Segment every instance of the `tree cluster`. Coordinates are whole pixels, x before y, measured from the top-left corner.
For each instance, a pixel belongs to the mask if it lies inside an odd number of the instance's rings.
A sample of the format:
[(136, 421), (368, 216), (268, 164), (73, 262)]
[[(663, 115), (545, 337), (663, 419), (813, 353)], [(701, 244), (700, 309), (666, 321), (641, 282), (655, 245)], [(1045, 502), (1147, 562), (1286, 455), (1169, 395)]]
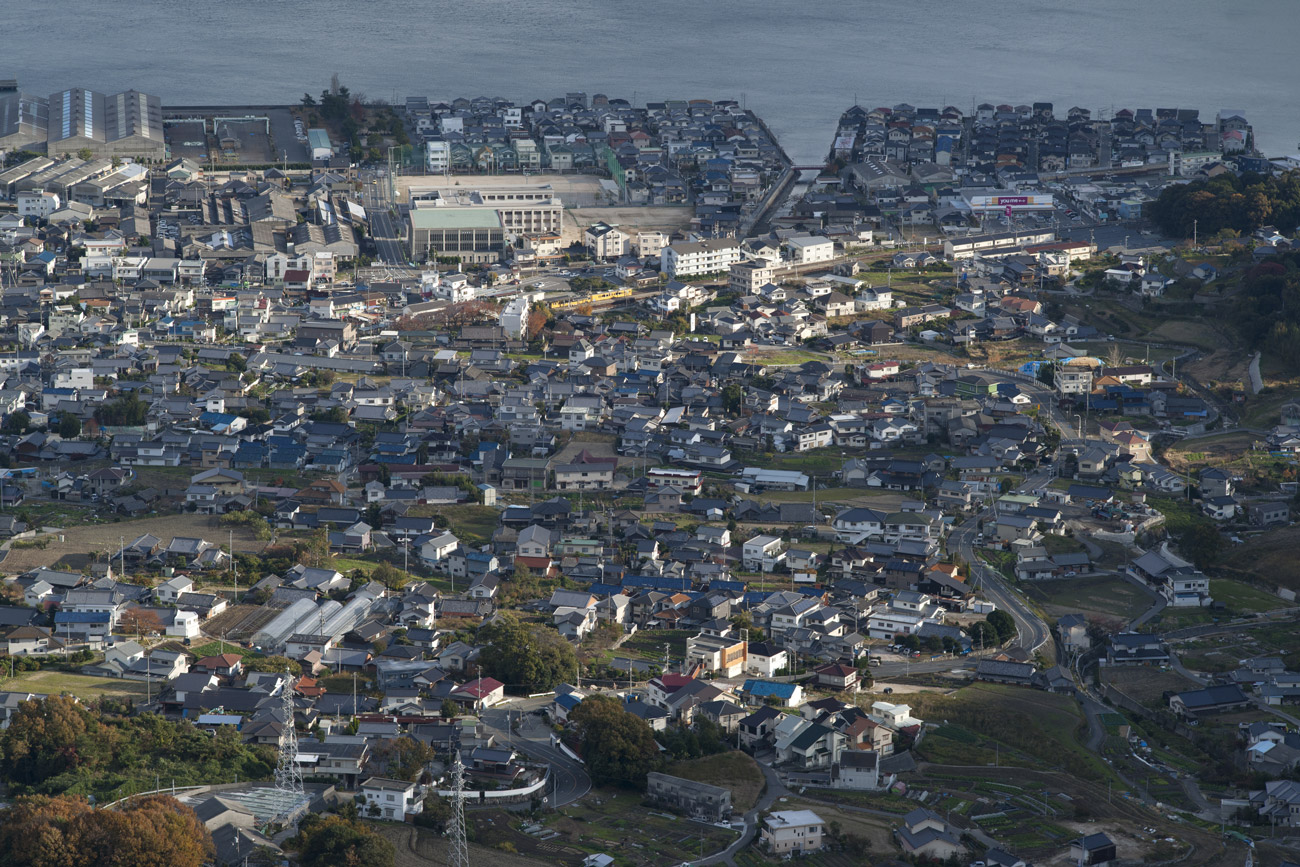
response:
[(721, 726), (709, 719), (700, 717), (690, 726), (677, 726), (666, 729), (656, 735), (656, 740), (661, 744), (668, 755), (675, 759), (693, 759), (728, 751), (733, 747), (725, 731)]
[(132, 393), (100, 405), (95, 411), (95, 418), (101, 425), (112, 426), (142, 426), (147, 423), (148, 411), (148, 404)]
[(523, 624), (512, 614), (506, 613), (480, 631), (479, 640), (487, 644), (480, 656), (480, 662), (485, 673), (510, 686), (533, 692), (550, 689), (575, 675), (577, 662), (573, 647), (554, 630), (531, 624)]
[(1275, 177), (1266, 177), (1252, 173), (1237, 175), (1225, 173), (1215, 178), (1167, 186), (1148, 209), (1148, 215), (1164, 232), (1174, 237), (1191, 237), (1194, 233), (1206, 238), (1227, 229), (1247, 235), (1269, 222), (1290, 228), (1300, 223), (1300, 169)]
[(293, 843), (297, 849), (301, 867), (338, 867), (343, 864), (352, 867), (392, 867), (395, 857), (393, 844), (376, 832), (354, 819), (342, 816), (326, 816), (312, 813), (303, 817), (299, 825), (299, 832)]
[(46, 699), (23, 702), (0, 738), (0, 781), (22, 794), (60, 795), (74, 786), (108, 796), (124, 784), (134, 781), (152, 786), (157, 776), (185, 785), (233, 779), (250, 780), (268, 778), (274, 766), (274, 754), (269, 748), (244, 745), (234, 728), (221, 727), (215, 735), (207, 735), (188, 722), (171, 722), (155, 714), (117, 715), (84, 706), (65, 696), (52, 696)]
[(999, 645), (1017, 636), (1017, 629), (1014, 619), (1005, 611), (999, 609), (990, 613), (985, 620), (972, 624), (969, 629), (972, 640), (977, 644), (987, 648)]
[(20, 798), (0, 814), (0, 863), (10, 867), (197, 867), (210, 862), (214, 849), (210, 834), (192, 810), (169, 796), (152, 796), (129, 802), (117, 810), (95, 809), (81, 798), (32, 796)]
[(1275, 359), (1292, 372), (1300, 369), (1300, 253), (1291, 252), (1280, 255), (1276, 261), (1267, 261), (1247, 271), (1241, 280), (1240, 289), (1233, 311), (1233, 317), (1245, 343), (1268, 354), (1270, 360)]
[(625, 710), (618, 699), (602, 695), (593, 695), (584, 699), (569, 715), (569, 721), (574, 726), (580, 751), (593, 783), (640, 790), (645, 788), (647, 774), (658, 769), (661, 763), (658, 747), (649, 726), (642, 720)]

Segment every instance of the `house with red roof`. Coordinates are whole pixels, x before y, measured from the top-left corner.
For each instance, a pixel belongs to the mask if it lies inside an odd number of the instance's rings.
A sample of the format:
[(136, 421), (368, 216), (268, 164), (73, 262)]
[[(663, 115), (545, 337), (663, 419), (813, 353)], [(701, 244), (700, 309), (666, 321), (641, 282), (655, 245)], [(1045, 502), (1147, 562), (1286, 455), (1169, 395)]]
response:
[(504, 684), (490, 677), (485, 678), (481, 677), (463, 684), (450, 692), (449, 697), (454, 701), (471, 708), (481, 708), (494, 706), (504, 700)]

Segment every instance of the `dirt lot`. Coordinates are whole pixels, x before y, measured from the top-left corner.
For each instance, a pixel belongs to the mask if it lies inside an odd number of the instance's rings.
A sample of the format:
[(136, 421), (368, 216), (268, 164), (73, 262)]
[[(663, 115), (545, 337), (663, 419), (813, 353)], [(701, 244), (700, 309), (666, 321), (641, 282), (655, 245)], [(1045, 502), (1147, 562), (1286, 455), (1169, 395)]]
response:
[(1055, 619), (1067, 613), (1077, 613), (1109, 619), (1131, 620), (1150, 606), (1148, 596), (1122, 578), (1104, 577), (1037, 582), (1026, 587), (1027, 594), (1039, 604), (1046, 615)]
[[(70, 568), (80, 568), (93, 560), (96, 554), (114, 555), (124, 541), (127, 545), (141, 534), (150, 533), (159, 538), (165, 546), (175, 537), (202, 537), (215, 544), (224, 544), (228, 538), (229, 530), (218, 526), (216, 517), (196, 514), (175, 514), (114, 523), (71, 526), (62, 531), (63, 542), (55, 535), (47, 547), (10, 550), (0, 564), (0, 571), (6, 574), (20, 574), (34, 568), (64, 563)], [(260, 553), (268, 543), (258, 540), (248, 531), (235, 527), (233, 539), (236, 552)]]
[(1229, 383), (1246, 383), (1250, 356), (1237, 349), (1220, 349), (1196, 360), (1182, 365), (1181, 369), (1199, 382), (1207, 384), (1218, 382)]
[(1165, 456), (1171, 468), (1177, 472), (1209, 466), (1223, 466), (1237, 461), (1252, 451), (1252, 444), (1258, 441), (1259, 437), (1249, 433), (1239, 432), (1187, 441), (1177, 444), (1166, 450)]
[[(1062, 825), (1081, 834), (1105, 833), (1116, 843), (1116, 854), (1119, 859), (1137, 862), (1143, 861), (1151, 852), (1154, 847), (1151, 837), (1139, 834), (1134, 830), (1118, 823), (1081, 823), (1061, 822)], [(1068, 850), (1045, 863), (1065, 866), (1076, 864), (1070, 859)]]
[(1277, 584), (1283, 588), (1300, 589), (1300, 563), (1295, 556), (1300, 544), (1300, 527), (1288, 526), (1248, 537), (1245, 544), (1232, 548), (1225, 561), (1225, 565), (1239, 569), (1243, 572)]
[(1197, 688), (1198, 684), (1173, 671), (1162, 671), (1158, 668), (1142, 666), (1121, 666), (1103, 669), (1105, 680), (1119, 690), (1145, 706), (1151, 708), (1166, 707), (1162, 694), (1168, 691), (1184, 691)]
[[(429, 867), (448, 863), (447, 839), (434, 835), (431, 831), (401, 824), (386, 823), (377, 825), (377, 830), (394, 844), (395, 852), (395, 867)], [(581, 862), (581, 856), (575, 855), (565, 858), (556, 857), (554, 853), (539, 853), (539, 857), (527, 857), (521, 854), (509, 854), (504, 851), (474, 844), (469, 845), (471, 860), (476, 863), (491, 864), (497, 867), (530, 867), (536, 865), (572, 864)]]

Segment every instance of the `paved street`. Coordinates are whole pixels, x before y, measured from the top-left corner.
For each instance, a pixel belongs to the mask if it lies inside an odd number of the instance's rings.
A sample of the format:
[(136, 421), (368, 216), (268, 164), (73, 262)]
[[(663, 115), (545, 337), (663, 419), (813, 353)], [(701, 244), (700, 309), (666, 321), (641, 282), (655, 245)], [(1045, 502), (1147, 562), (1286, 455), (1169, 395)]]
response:
[(378, 259), (381, 263), (392, 266), (407, 267), (409, 260), (402, 237), (402, 231), (390, 214), (387, 193), (386, 182), (383, 178), (371, 177), (363, 180), (362, 185), (363, 198), (370, 221), (371, 236), (376, 246)]
[[(572, 759), (551, 743), (552, 730), (533, 712), (550, 702), (549, 698), (518, 699), (484, 711), (480, 717), (484, 725), (495, 733), (500, 741), (510, 745), (537, 761), (547, 762), (552, 770), (553, 786), (546, 796), (549, 800), (548, 806), (559, 807), (580, 799), (591, 789), (591, 781), (581, 763)], [(520, 729), (518, 734), (511, 732), (510, 718), (519, 722)]]

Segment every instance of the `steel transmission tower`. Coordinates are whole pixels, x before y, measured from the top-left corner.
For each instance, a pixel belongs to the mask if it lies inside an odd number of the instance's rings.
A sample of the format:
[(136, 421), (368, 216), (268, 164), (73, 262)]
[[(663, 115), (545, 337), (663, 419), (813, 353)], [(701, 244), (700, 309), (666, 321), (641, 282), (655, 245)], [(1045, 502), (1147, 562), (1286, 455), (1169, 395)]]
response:
[(279, 738), (278, 759), (275, 775), (276, 790), (281, 793), (287, 810), (293, 810), (304, 795), (304, 789), (301, 770), (297, 762), (298, 744), (294, 722), (295, 709), (293, 691), (293, 679), (291, 673), (286, 671), (286, 682), (282, 689), (282, 708), (284, 716), (283, 727)]
[(451, 777), (452, 795), (452, 816), (450, 827), (447, 862), (448, 867), (470, 867), (465, 825), (464, 806), (464, 770), (461, 760), (459, 739), (457, 738), (453, 746)]

